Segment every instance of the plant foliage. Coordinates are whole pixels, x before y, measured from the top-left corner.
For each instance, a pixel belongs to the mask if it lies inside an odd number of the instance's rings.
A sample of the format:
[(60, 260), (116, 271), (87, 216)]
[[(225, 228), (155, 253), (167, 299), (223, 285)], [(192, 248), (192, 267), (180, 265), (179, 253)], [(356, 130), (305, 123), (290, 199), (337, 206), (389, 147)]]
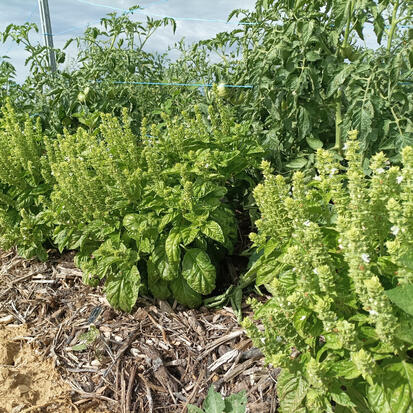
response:
[(234, 195), (251, 185), (247, 172), (257, 167), (262, 150), (248, 134), (248, 125), (235, 124), (227, 109), (220, 102), (208, 109), (209, 120), (195, 107), (195, 118), (184, 112), (180, 119), (163, 115), (165, 126), (161, 128), (154, 125), (149, 129), (144, 121), (139, 139), (132, 133), (126, 109), (121, 123), (109, 115), (102, 116), (100, 127), (92, 133), (81, 128), (74, 134), (67, 132), (56, 140), (46, 139), (48, 159), (55, 183), (51, 197), (51, 212), (55, 225), (54, 240), (59, 249), (80, 249), (76, 261), (84, 272), (84, 281), (93, 285), (105, 279), (106, 296), (111, 304), (124, 310), (131, 310), (143, 283), (155, 297), (164, 299), (173, 296), (181, 303), (191, 306), (200, 305), (203, 296), (211, 293), (216, 287), (216, 267), (224, 253), (231, 253), (237, 240), (237, 221), (234, 211), (238, 201)]
[(46, 251), (43, 245), (50, 235), (50, 223), (44, 213), (51, 190), (51, 182), (45, 180), (43, 172), (46, 162), (44, 150), (42, 130), (38, 120), (35, 125), (27, 116), (22, 127), (9, 102), (3, 108), (0, 122), (0, 247), (7, 249), (18, 244), (18, 251), (23, 257), (30, 258), (36, 256), (42, 259), (47, 259)]
[(263, 326), (262, 330), (249, 318), (244, 323), (256, 346), (262, 348), (269, 363), (283, 368), (277, 387), (282, 412), (413, 412), (412, 314), (413, 262), (413, 149), (407, 146), (402, 153), (403, 167), (391, 166), (382, 152), (371, 158), (369, 176), (365, 177), (357, 132), (351, 132), (345, 148), (345, 161), (341, 162), (334, 152), (319, 149), (317, 153), (317, 175), (312, 178), (300, 172), (295, 173), (290, 184), (281, 176), (272, 176), (268, 162), (263, 164), (265, 182), (255, 189), (255, 197), (262, 216), (257, 222), (258, 233), (251, 236), (260, 254), (249, 272), (257, 274), (257, 286), (265, 285), (273, 297), (263, 304), (253, 300), (254, 318)]
[(211, 386), (205, 399), (203, 405), (201, 409), (193, 405), (188, 405), (188, 413), (246, 413), (246, 408), (247, 399), (245, 391), (232, 395), (224, 399), (220, 393), (216, 392), (212, 386)]
[[(221, 32), (212, 39), (199, 41), (177, 61), (178, 67), (190, 67), (194, 78), (205, 78), (212, 81), (242, 85), (254, 85), (253, 89), (222, 90), (226, 101), (237, 109), (238, 116), (253, 121), (252, 128), (261, 140), (278, 171), (301, 169), (314, 163), (314, 150), (321, 147), (342, 149), (343, 139), (349, 130), (359, 129), (362, 153), (369, 156), (383, 149), (396, 161), (400, 161), (400, 148), (412, 144), (413, 128), (411, 117), (413, 111), (412, 100), (413, 48), (410, 34), (399, 26), (412, 21), (412, 10), (407, 1), (326, 0), (320, 1), (258, 0), (254, 11), (234, 10), (228, 18), (235, 17), (245, 24), (229, 32)], [(198, 62), (204, 53), (210, 60), (217, 55), (221, 58), (216, 64)], [(366, 46), (367, 35), (377, 41), (379, 47), (375, 49)]]

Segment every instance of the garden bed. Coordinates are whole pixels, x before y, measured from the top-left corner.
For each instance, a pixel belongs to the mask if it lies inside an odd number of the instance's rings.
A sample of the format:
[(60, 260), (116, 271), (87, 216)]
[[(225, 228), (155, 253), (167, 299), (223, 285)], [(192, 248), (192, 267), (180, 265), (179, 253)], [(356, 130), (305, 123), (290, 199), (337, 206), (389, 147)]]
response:
[[(41, 369), (36, 363), (46, 363), (50, 372), (48, 380), (40, 382), (46, 396), (48, 387), (52, 383), (50, 398), (32, 398), (19, 394), (13, 405), (16, 411), (40, 411), (66, 412), (70, 411), (151, 412), (185, 412), (189, 403), (200, 406), (211, 384), (225, 396), (246, 389), (249, 411), (254, 412), (276, 412), (276, 378), (278, 370), (265, 367), (262, 354), (256, 349), (240, 327), (231, 309), (209, 310), (203, 307), (197, 310), (187, 310), (169, 302), (140, 299), (130, 315), (110, 309), (100, 290), (87, 287), (81, 281), (82, 274), (73, 263), (73, 254), (58, 255), (52, 253), (47, 263), (21, 259), (12, 251), (1, 253), (0, 300), (1, 337), (9, 337), (8, 344), (13, 343), (16, 355), (10, 363), (16, 374), (26, 374), (29, 381), (37, 382)], [(28, 355), (24, 363), (15, 362), (23, 350)], [(7, 390), (4, 383), (1, 391)], [(26, 363), (33, 363), (33, 369)], [(17, 334), (7, 334), (11, 330)]]

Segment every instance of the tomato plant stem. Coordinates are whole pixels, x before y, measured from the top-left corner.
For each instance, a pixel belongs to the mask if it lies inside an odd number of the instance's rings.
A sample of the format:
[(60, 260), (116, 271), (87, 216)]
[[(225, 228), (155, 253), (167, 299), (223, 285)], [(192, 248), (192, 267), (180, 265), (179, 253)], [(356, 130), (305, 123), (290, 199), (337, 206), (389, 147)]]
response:
[(346, 28), (344, 37), (343, 46), (343, 47), (348, 46), (348, 40), (351, 30), (350, 30), (352, 18), (354, 10), (355, 4), (355, 0), (353, 0), (349, 6), (347, 20)]
[(390, 51), (391, 45), (395, 30), (397, 26), (398, 22), (397, 18), (397, 14), (399, 6), (399, 0), (396, 0), (393, 10), (391, 21), (391, 25), (388, 37), (387, 48), (386, 48), (388, 53)]

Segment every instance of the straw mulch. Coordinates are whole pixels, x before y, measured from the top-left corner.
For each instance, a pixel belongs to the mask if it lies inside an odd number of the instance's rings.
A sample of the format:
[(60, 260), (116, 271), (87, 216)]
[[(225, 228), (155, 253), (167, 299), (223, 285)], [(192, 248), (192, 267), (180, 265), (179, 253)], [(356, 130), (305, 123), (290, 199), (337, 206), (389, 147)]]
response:
[[(45, 359), (54, 361), (57, 371), (70, 388), (71, 407), (60, 408), (44, 406), (37, 411), (140, 412), (185, 412), (189, 403), (200, 406), (211, 384), (225, 396), (244, 390), (248, 397), (248, 411), (256, 413), (276, 412), (276, 378), (279, 370), (266, 367), (261, 352), (252, 347), (251, 341), (240, 327), (231, 309), (211, 310), (204, 308), (193, 310), (183, 309), (178, 305), (141, 298), (130, 315), (109, 308), (100, 289), (93, 289), (81, 283), (82, 274), (73, 263), (73, 253), (61, 255), (52, 252), (47, 263), (21, 259), (12, 250), (0, 254), (0, 330), (7, 325), (24, 325), (28, 332), (19, 339), (30, 346)], [(34, 404), (27, 408), (36, 411)]]

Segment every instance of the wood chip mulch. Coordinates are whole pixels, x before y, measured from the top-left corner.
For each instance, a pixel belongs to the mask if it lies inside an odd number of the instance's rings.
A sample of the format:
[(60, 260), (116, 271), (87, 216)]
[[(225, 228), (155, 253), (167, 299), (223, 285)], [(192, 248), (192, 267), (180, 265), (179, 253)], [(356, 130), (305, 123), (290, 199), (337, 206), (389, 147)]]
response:
[[(131, 314), (114, 311), (107, 303), (100, 288), (91, 288), (82, 284), (82, 272), (74, 266), (72, 253), (61, 255), (52, 252), (47, 263), (21, 259), (14, 251), (0, 252), (0, 324), (26, 324), (30, 334), (24, 338), (46, 358), (52, 358), (60, 374), (70, 386), (74, 411), (118, 412), (122, 413), (137, 412), (150, 413), (154, 412), (185, 413), (189, 402), (200, 407), (211, 384), (225, 396), (245, 390), (248, 398), (248, 411), (255, 413), (271, 413), (277, 411), (276, 390), (276, 378), (279, 370), (266, 367), (261, 352), (255, 348), (238, 323), (231, 309), (210, 310), (205, 308), (194, 310), (185, 309), (176, 304), (148, 299), (140, 299)], [(86, 341), (85, 335), (89, 330), (96, 333), (93, 342)], [(245, 307), (246, 316), (250, 309)]]

